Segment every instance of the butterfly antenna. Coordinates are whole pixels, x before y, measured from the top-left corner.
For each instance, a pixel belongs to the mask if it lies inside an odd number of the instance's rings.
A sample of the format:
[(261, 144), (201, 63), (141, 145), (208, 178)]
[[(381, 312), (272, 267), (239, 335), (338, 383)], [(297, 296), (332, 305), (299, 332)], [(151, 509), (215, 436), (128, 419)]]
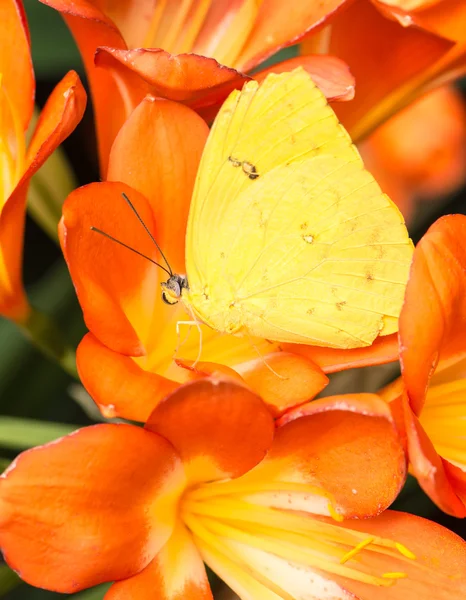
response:
[(172, 276), (172, 272), (167, 270), (164, 266), (158, 263), (149, 257), (130, 246), (107, 233), (93, 226), (90, 227), (91, 230), (100, 234), (118, 244), (122, 246), (136, 254), (146, 259), (163, 270), (170, 276)]
[(172, 277), (173, 272), (168, 261), (165, 256), (157, 242), (139, 214), (137, 210), (127, 195), (122, 191), (122, 196), (129, 206), (155, 245), (159, 251), (168, 268), (168, 272)]

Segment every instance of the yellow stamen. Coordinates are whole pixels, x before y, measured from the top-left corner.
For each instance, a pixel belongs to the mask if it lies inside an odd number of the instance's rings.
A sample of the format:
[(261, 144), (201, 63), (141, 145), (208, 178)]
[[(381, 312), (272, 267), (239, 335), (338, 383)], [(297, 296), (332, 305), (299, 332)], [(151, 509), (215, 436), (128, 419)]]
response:
[(344, 519), (344, 517), (338, 513), (335, 509), (333, 504), (330, 501), (328, 504), (328, 508), (330, 515), (334, 520), (338, 522), (342, 522)]
[(354, 548), (347, 553), (340, 559), (340, 564), (344, 564), (352, 558), (358, 554), (366, 547), (374, 542), (374, 537), (370, 537), (356, 545)]
[(396, 541), (395, 546), (402, 555), (412, 560), (416, 560), (416, 555), (407, 548), (402, 544)]
[(394, 580), (398, 579), (407, 578), (407, 573), (399, 572), (387, 572), (389, 573), (385, 573), (381, 576), (384, 578)]
[(392, 585), (388, 581), (380, 578), (333, 562), (322, 556), (318, 556), (304, 548), (289, 544), (280, 539), (276, 539), (263, 536), (258, 536), (235, 528), (215, 520), (205, 517), (198, 520), (211, 532), (219, 538), (223, 538), (223, 544), (231, 548), (230, 540), (252, 547), (262, 550), (291, 562), (301, 564), (333, 574), (353, 579), (373, 585), (381, 586)]

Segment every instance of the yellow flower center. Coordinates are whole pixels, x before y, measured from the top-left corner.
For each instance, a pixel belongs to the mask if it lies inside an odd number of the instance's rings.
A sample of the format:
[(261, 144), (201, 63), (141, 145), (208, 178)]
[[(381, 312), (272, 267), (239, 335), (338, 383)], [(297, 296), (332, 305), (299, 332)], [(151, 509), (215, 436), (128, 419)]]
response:
[(438, 454), (460, 468), (466, 471), (466, 378), (437, 385), (431, 386), (428, 391), (424, 408), (420, 417), (420, 421), (436, 450)]
[(251, 589), (274, 592), (284, 599), (293, 598), (289, 576), (280, 583), (280, 565), (293, 568), (299, 573), (306, 569), (313, 573), (314, 581), (323, 571), (331, 581), (333, 576), (347, 578), (377, 586), (391, 586), (400, 578), (407, 577), (402, 568), (398, 571), (380, 572), (381, 558), (396, 558), (396, 564), (402, 567), (404, 562), (414, 560), (416, 556), (400, 543), (341, 526), (325, 517), (318, 517), (301, 511), (278, 508), (266, 504), (265, 500), (286, 493), (291, 496), (320, 498), (328, 506), (329, 512), (338, 522), (342, 520), (335, 510), (331, 496), (320, 489), (299, 483), (278, 483), (244, 482), (232, 480), (227, 482), (204, 484), (187, 491), (181, 503), (181, 515), (206, 563), (229, 583), (228, 575)]

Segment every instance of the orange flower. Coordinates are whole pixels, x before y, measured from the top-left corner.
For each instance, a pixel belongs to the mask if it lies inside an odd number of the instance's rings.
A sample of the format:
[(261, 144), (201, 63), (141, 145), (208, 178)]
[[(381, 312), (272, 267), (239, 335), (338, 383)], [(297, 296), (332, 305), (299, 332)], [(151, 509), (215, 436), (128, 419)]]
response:
[(461, 517), (466, 516), (466, 254), (464, 243), (466, 232), (466, 216), (454, 215), (441, 218), (432, 226), (416, 247), (400, 320), (399, 336), (402, 377), (382, 392), (382, 396), (389, 401), (405, 438), (412, 469), (420, 484), (438, 506), (446, 512)]
[[(319, 27), (349, 0), (328, 0), (318, 3), (306, 0), (291, 8), (279, 0), (235, 0), (227, 2), (220, 0), (177, 3), (169, 2), (115, 1), (103, 8), (94, 0), (40, 0), (62, 13), (78, 44), (87, 70), (93, 96), (100, 149), (101, 172), (105, 175), (111, 144), (122, 124), (147, 93), (182, 102), (206, 114), (212, 115), (212, 107), (218, 106), (233, 88), (242, 86), (249, 72), (281, 48), (295, 43), (312, 29)], [(273, 68), (275, 72), (291, 70), (299, 63), (309, 70), (328, 97), (344, 100), (354, 96), (354, 81), (345, 64), (333, 57), (317, 56), (289, 60)]]
[(54, 90), (43, 110), (28, 148), (25, 143), (25, 133), (31, 118), (34, 100), (34, 78), (30, 53), (29, 35), (22, 6), (18, 0), (3, 0), (0, 9), (0, 21), (2, 25), (2, 34), (0, 38), (0, 260), (0, 314), (21, 323), (25, 323), (29, 317), (30, 311), (21, 280), (22, 248), (26, 198), (30, 179), (55, 149), (73, 130), (82, 117), (87, 97), (76, 73), (69, 72)]
[(278, 344), (263, 340), (221, 335), (203, 324), (201, 362), (194, 371), (188, 369), (198, 356), (200, 342), (197, 328), (183, 329), (177, 340), (176, 322), (190, 320), (181, 303), (168, 307), (161, 299), (160, 283), (166, 276), (157, 266), (91, 230), (95, 226), (129, 245), (153, 260), (158, 259), (155, 246), (121, 196), (125, 191), (168, 258), (174, 272), (185, 273), (184, 242), (189, 206), (199, 161), (208, 132), (207, 126), (198, 114), (182, 104), (146, 97), (135, 110), (119, 132), (110, 155), (108, 177), (113, 181), (92, 184), (74, 191), (64, 204), (61, 234), (63, 250), (90, 332), (79, 345), (77, 356), (78, 368), (83, 384), (106, 416), (118, 415), (133, 420), (145, 421), (159, 400), (182, 382), (220, 371), (234, 378), (241, 378), (280, 414), (288, 406), (302, 403), (314, 397), (328, 383), (324, 371), (391, 361), (397, 358), (396, 336), (389, 336), (372, 347), (346, 352)]
[(0, 478), (0, 544), (6, 560), (28, 583), (61, 592), (71, 593), (102, 582), (117, 580), (107, 593), (106, 600), (146, 599), (157, 590), (158, 599), (212, 599), (203, 560), (243, 598), (330, 597), (345, 600), (376, 594), (381, 600), (411, 597), (441, 600), (466, 592), (463, 575), (466, 564), (466, 544), (449, 531), (416, 517), (389, 511), (380, 517), (357, 522), (354, 518), (378, 515), (393, 500), (405, 478), (404, 456), (386, 404), (372, 394), (341, 396), (320, 400), (285, 414), (274, 429), (273, 419), (260, 398), (233, 382), (206, 380), (185, 385), (158, 405), (144, 429), (128, 425), (99, 425), (83, 429), (60, 440), (22, 454)]
[(406, 219), (410, 218), (415, 208), (416, 200), (430, 200), (453, 192), (462, 184), (466, 177), (466, 109), (462, 95), (451, 86), (444, 86), (425, 95), (378, 128), (359, 148), (362, 153), (366, 165), (382, 187), (397, 204)]
[(407, 2), (403, 0), (357, 0), (336, 15), (331, 24), (317, 36), (311, 36), (303, 45), (303, 54), (318, 51), (334, 55), (347, 63), (355, 77), (357, 89), (353, 102), (340, 104), (335, 110), (355, 141), (359, 142), (379, 125), (421, 94), (435, 86), (461, 76), (466, 71), (466, 3), (462, 0), (414, 0)]

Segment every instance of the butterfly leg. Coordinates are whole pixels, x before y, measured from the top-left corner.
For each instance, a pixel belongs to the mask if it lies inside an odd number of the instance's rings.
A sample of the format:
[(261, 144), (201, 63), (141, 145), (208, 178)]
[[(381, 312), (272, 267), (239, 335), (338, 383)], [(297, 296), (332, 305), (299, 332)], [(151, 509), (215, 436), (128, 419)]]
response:
[(259, 349), (254, 343), (250, 335), (246, 332), (247, 337), (249, 342), (252, 347), (257, 353), (264, 364), (270, 371), (271, 373), (277, 377), (282, 380), (287, 380), (288, 378), (280, 374), (272, 368), (272, 367), (267, 361), (263, 354), (261, 353)]
[(199, 322), (195, 320), (191, 321), (177, 321), (176, 325), (177, 341), (178, 339), (177, 346), (175, 352), (175, 356), (177, 355), (179, 350), (182, 345), (180, 342), (180, 325), (186, 325), (189, 327), (188, 332), (183, 342), (183, 345), (188, 338), (192, 326), (196, 327), (199, 333), (199, 348), (198, 353), (196, 359), (191, 367), (195, 368), (201, 357), (202, 351), (202, 331)]

